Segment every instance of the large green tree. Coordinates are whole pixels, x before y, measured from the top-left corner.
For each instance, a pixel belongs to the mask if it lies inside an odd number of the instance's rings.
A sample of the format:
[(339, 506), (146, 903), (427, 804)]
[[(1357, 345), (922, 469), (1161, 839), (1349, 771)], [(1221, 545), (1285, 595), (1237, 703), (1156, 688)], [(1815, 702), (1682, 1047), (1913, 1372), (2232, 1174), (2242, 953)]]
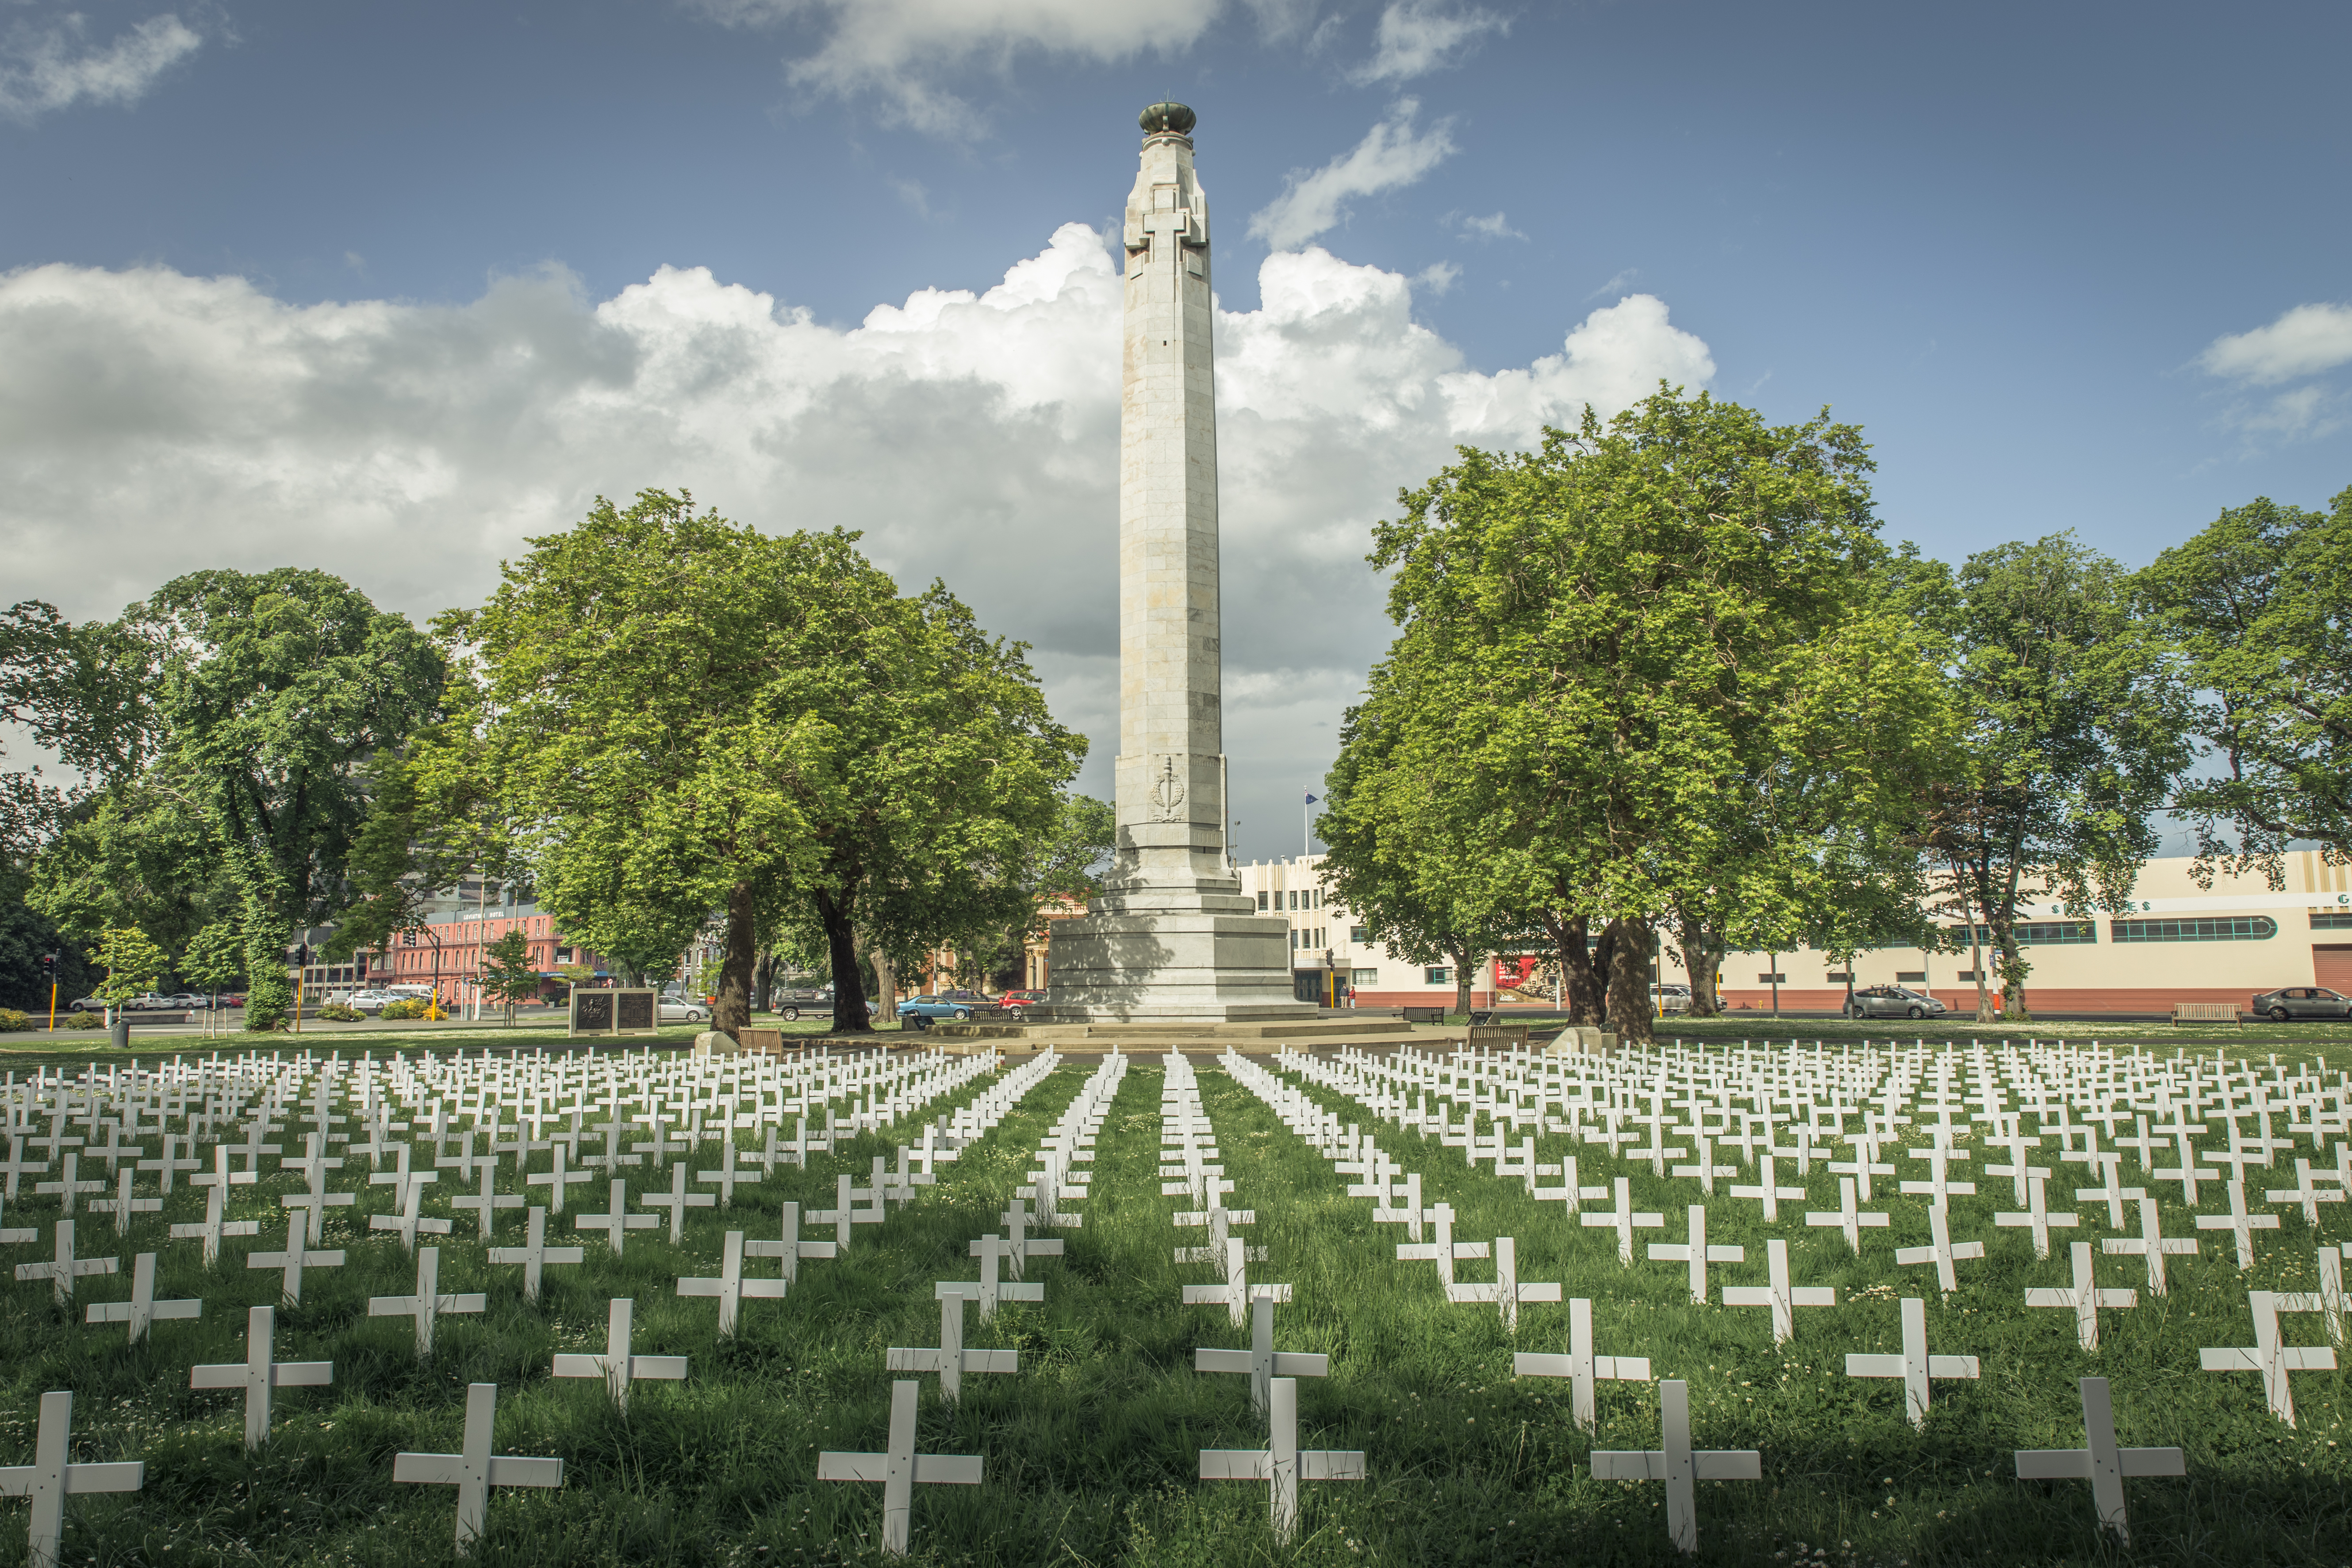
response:
[(1392, 573), (1390, 609), (1401, 630), (1349, 738), (1360, 745), (1377, 726), (1379, 833), (1408, 882), (1507, 929), (1539, 925), (1550, 934), (1581, 1017), (1598, 994), (1616, 1031), (1646, 1039), (1655, 923), (1685, 901), (1721, 900), (1712, 917), (1759, 937), (1801, 932), (1824, 871), (1823, 837), (1859, 820), (1900, 817), (1933, 779), (1950, 720), (1941, 688), (1904, 617), (1866, 590), (1879, 546), (1860, 431), (1822, 418), (1775, 427), (1744, 406), (1664, 389), (1605, 424), (1589, 409), (1577, 431), (1547, 430), (1540, 451), (1504, 456), (1468, 449), (1379, 527), (1373, 564)]
[(727, 931), (713, 1025), (731, 1034), (748, 1022), (755, 954), (762, 924), (802, 910), (825, 936), (841, 1030), (869, 1027), (856, 943), (867, 920), (907, 925), (914, 911), (977, 909), (995, 871), (1048, 829), (1085, 743), (1051, 721), (1022, 646), (987, 637), (944, 586), (910, 597), (860, 555), (847, 531), (773, 536), (693, 510), (689, 496), (647, 489), (625, 509), (602, 499), (576, 528), (534, 540), (486, 605), (436, 623), (469, 669), (447, 725), (424, 760), (427, 795), (494, 799), (510, 815), (513, 851), (530, 866), (541, 900), (573, 931), (695, 931), (716, 910)]
[[(1936, 789), (1923, 841), (1948, 906), (1962, 916), (1961, 942), (1989, 951), (2005, 1016), (2028, 1018), (2025, 982), (2032, 970), (2018, 931), (2021, 907), (2053, 905), (2069, 919), (2125, 907), (2139, 869), (2158, 842), (2150, 816), (2164, 805), (2172, 777), (2188, 763), (2185, 714), (2161, 677), (2147, 627), (2133, 613), (2128, 576), (2116, 563), (2063, 533), (1976, 553), (1955, 572), (1937, 562), (1913, 561), (1898, 598), (1937, 639), (1933, 647), (1961, 707), (1963, 766), (1955, 779)], [(1980, 1021), (1994, 1017), (1982, 961), (1978, 963)]]
[(2283, 853), (2295, 838), (2316, 840), (2340, 855), (2352, 851), (2352, 489), (2347, 489), (2321, 512), (2261, 500), (2225, 511), (2193, 539), (2160, 553), (2133, 584), (2179, 682), (2197, 737), (2213, 751), (2220, 770), (2183, 777), (2170, 803), (2200, 826), (2201, 862), (2229, 861), (2236, 870), (2263, 869), (2274, 887), (2283, 886)]

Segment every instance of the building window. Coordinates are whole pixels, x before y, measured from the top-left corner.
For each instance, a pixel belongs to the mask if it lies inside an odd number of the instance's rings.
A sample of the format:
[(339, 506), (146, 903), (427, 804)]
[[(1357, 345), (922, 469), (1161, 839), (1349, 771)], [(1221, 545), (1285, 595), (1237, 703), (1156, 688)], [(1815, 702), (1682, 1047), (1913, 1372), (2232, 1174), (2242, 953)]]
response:
[(1269, 896), (1267, 890), (1260, 889), (1257, 893), (1257, 906), (1260, 910), (1266, 910), (1269, 906)]
[[(2049, 945), (2095, 944), (2097, 940), (2094, 921), (2058, 921), (2018, 922), (2012, 929), (2019, 945)], [(1975, 941), (1987, 948), (1996, 945), (1990, 927), (1979, 926), (1975, 931)], [(1955, 935), (1965, 943), (1969, 936), (1968, 928), (1958, 928)]]
[(1972, 970), (1959, 972), (1956, 977), (1957, 982), (1972, 984), (1978, 982), (1979, 977), (1978, 972)]
[(2352, 930), (2352, 910), (2314, 911), (2310, 917), (2310, 927), (2314, 930)]
[(1759, 976), (1759, 984), (1781, 984), (1787, 983), (1786, 974), (1774, 973), (1760, 973)]
[(1433, 985), (1454, 984), (1454, 969), (1441, 965), (1425, 968), (1425, 983)]
[(1350, 983), (1352, 986), (1360, 988), (1377, 985), (1379, 982), (1379, 970), (1375, 968), (1355, 968), (1350, 971)]
[(2223, 917), (2116, 921), (2110, 923), (2111, 940), (2116, 942), (2265, 941), (2276, 936), (2278, 928), (2274, 920), (2262, 916)]
[(1368, 943), (1371, 939), (1369, 926), (1359, 924), (1350, 926), (1349, 941), (1353, 943)]
[(1299, 940), (1300, 932), (1295, 928), (1289, 931), (1291, 948), (1296, 951), (1299, 945)]
[(1850, 972), (1829, 973), (1825, 978), (1827, 983), (1840, 984), (1853, 984), (1853, 976)]
[(1898, 972), (1896, 975), (1897, 984), (1925, 984), (1928, 978), (1925, 972)]
[(1294, 910), (1299, 909), (1299, 899), (1298, 890), (1288, 890), (1288, 899), (1287, 909)]

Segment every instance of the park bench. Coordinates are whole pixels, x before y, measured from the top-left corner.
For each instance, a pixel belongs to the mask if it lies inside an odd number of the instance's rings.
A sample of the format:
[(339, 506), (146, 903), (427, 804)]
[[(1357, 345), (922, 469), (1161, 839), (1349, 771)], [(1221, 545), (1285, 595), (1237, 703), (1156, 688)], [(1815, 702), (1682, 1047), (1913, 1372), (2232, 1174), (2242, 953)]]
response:
[(2235, 1003), (2204, 1003), (2177, 1002), (2173, 1005), (2171, 1023), (2177, 1025), (2190, 1023), (2230, 1022), (2242, 1026), (2242, 1016)]
[(1398, 1009), (1402, 1019), (1409, 1024), (1422, 1023), (1443, 1026), (1446, 1016), (1446, 1010), (1443, 1007), (1424, 1007), (1404, 1006)]

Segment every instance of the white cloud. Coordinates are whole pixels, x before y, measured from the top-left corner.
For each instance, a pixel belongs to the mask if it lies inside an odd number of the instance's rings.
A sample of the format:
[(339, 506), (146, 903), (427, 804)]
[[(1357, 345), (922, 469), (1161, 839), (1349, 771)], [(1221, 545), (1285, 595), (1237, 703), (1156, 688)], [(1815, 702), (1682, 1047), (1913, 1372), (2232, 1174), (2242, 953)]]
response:
[(1419, 100), (1408, 97), (1392, 105), (1387, 117), (1373, 126), (1355, 147), (1316, 171), (1292, 170), (1282, 195), (1251, 218), (1248, 232), (1277, 250), (1294, 249), (1342, 222), (1348, 200), (1412, 184), (1456, 151), (1450, 118), (1439, 121), (1422, 132), (1414, 128)]
[(117, 105), (136, 102), (165, 70), (195, 52), (205, 40), (173, 13), (149, 18), (100, 47), (89, 42), (87, 19), (79, 13), (67, 13), (43, 25), (19, 21), (0, 41), (0, 113), (24, 121), (83, 100)]
[(2200, 356), (2199, 363), (2210, 374), (2235, 380), (2266, 384), (2318, 374), (2352, 362), (2352, 304), (2304, 304), (2286, 310), (2273, 322), (2243, 333), (2219, 337)]
[(1383, 12), (1376, 28), (1374, 58), (1348, 73), (1359, 84), (1404, 81), (1453, 64), (1487, 33), (1508, 33), (1509, 21), (1501, 15), (1473, 5), (1454, 6), (1443, 0), (1393, 0)]
[(1528, 237), (1509, 224), (1505, 213), (1498, 211), (1487, 217), (1470, 217), (1460, 220), (1460, 226), (1465, 237), (1483, 240), (1515, 238), (1525, 240)]
[[(848, 525), (909, 588), (942, 576), (994, 631), (1029, 640), (1058, 716), (1099, 739), (1086, 783), (1104, 794), (1114, 729), (1120, 285), (1100, 237), (1074, 223), (985, 293), (926, 289), (844, 331), (701, 269), (669, 268), (598, 302), (559, 269), (502, 280), (463, 307), (370, 300), (294, 307), (239, 279), (49, 265), (0, 276), (0, 552), (9, 563), (10, 595), (51, 598), (79, 617), (105, 614), (197, 566), (321, 565), (413, 616), (481, 599), (527, 536), (566, 527), (597, 495), (684, 485), (728, 516), (773, 531)], [(1370, 525), (1466, 444), (1519, 448), (1591, 401), (1612, 412), (1667, 380), (1700, 383), (1713, 371), (1705, 343), (1670, 325), (1664, 303), (1640, 295), (1585, 316), (1554, 355), (1486, 375), (1411, 315), (1414, 281), (1312, 248), (1270, 256), (1259, 269), (1260, 308), (1217, 317), (1228, 750), (1247, 854), (1293, 853), (1297, 787), (1328, 765), (1335, 720), (1391, 636), (1366, 553)]]
[(1449, 291), (1454, 283), (1459, 279), (1463, 270), (1461, 267), (1449, 261), (1441, 260), (1432, 264), (1414, 277), (1413, 280), (1429, 288), (1435, 294), (1442, 295)]
[[(1171, 6), (1158, 0), (698, 0), (697, 8), (727, 25), (753, 26), (799, 23), (823, 31), (823, 41), (814, 52), (789, 61), (787, 77), (796, 85), (844, 98), (873, 93), (888, 118), (936, 134), (970, 133), (983, 117), (970, 103), (942, 84), (950, 73), (973, 66), (1003, 71), (1025, 52), (1098, 63), (1115, 63), (1146, 53), (1171, 55), (1188, 47), (1206, 31), (1224, 8), (1218, 0)], [(1260, 3), (1261, 22), (1271, 30), (1289, 25), (1290, 7)]]

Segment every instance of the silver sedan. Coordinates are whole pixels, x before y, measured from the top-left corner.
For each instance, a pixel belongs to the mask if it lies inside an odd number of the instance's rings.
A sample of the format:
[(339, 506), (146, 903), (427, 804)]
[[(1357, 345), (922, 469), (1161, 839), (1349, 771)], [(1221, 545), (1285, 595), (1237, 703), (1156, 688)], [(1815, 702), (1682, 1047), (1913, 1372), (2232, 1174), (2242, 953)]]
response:
[(1948, 1011), (1947, 1005), (1931, 995), (1899, 985), (1883, 984), (1856, 989), (1853, 994), (1847, 1008), (1848, 1016), (1855, 1018), (1901, 1016), (1914, 1018), (1944, 1016)]

